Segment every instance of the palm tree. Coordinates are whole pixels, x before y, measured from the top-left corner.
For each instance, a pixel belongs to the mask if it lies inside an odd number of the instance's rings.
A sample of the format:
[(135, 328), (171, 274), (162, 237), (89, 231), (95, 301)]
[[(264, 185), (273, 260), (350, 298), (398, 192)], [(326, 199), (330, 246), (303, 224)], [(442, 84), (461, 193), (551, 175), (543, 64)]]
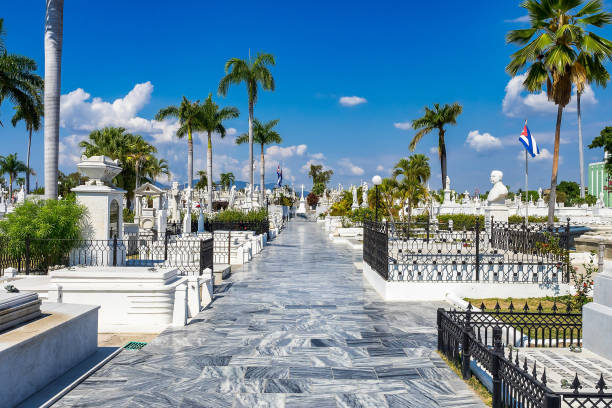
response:
[[(0, 106), (6, 98), (16, 106), (24, 106), (32, 102), (32, 100), (38, 97), (43, 87), (43, 79), (34, 72), (37, 70), (37, 65), (34, 60), (24, 56), (9, 54), (4, 49), (0, 51)], [(3, 41), (2, 35), (3, 35), (2, 21), (0, 21), (0, 41)], [(0, 49), (4, 47), (0, 43)]]
[(200, 117), (201, 108), (199, 101), (190, 102), (184, 95), (180, 106), (170, 106), (159, 110), (155, 117), (156, 120), (160, 121), (170, 117), (177, 118), (180, 126), (176, 132), (177, 138), (182, 138), (187, 134), (188, 148), (188, 181), (189, 189), (193, 189), (193, 133), (199, 131), (203, 130), (201, 126)]
[(580, 197), (585, 198), (584, 164), (583, 151), (583, 144), (581, 120), (581, 96), (587, 84), (595, 83), (605, 88), (610, 78), (609, 74), (602, 63), (603, 54), (588, 55), (587, 53), (581, 52), (576, 61), (572, 67), (572, 81), (576, 87), (577, 110), (578, 120), (579, 154), (580, 176)]
[(547, 0), (525, 0), (521, 6), (528, 11), (531, 27), (527, 29), (511, 30), (506, 37), (507, 42), (525, 46), (513, 54), (506, 70), (513, 77), (529, 64), (523, 84), (529, 92), (540, 92), (546, 83), (547, 98), (557, 104), (557, 115), (548, 214), (548, 224), (553, 225), (559, 156), (560, 134), (563, 109), (570, 102), (573, 78), (580, 68), (574, 68), (574, 76), (571, 71), (578, 61), (578, 57), (582, 52), (585, 56), (612, 57), (612, 42), (584, 29), (589, 26), (601, 27), (612, 21), (612, 14), (602, 11), (602, 4), (600, 0), (590, 0), (580, 10), (572, 11), (583, 5), (584, 0), (561, 0), (554, 2)]
[(147, 181), (151, 182), (155, 182), (161, 175), (166, 175), (169, 181), (171, 178), (171, 174), (167, 160), (163, 159), (158, 159), (154, 156), (149, 159), (145, 160), (140, 171), (141, 172), (141, 176), (148, 180)]
[(201, 130), (207, 132), (208, 141), (207, 150), (207, 171), (209, 176), (207, 181), (208, 189), (208, 212), (212, 213), (213, 209), (212, 202), (213, 198), (212, 191), (212, 182), (213, 178), (212, 167), (212, 133), (215, 132), (223, 139), (226, 134), (226, 130), (222, 123), (226, 120), (239, 117), (239, 110), (234, 107), (227, 107), (219, 109), (219, 107), (212, 99), (212, 94), (209, 94), (203, 105), (201, 105), (200, 116)]
[(199, 170), (197, 173), (199, 180), (196, 184), (195, 188), (203, 190), (205, 186), (208, 186), (208, 180), (207, 171), (205, 170)]
[(63, 0), (46, 0), (45, 35), (45, 76), (44, 99), (44, 140), (45, 198), (56, 199), (58, 191), (58, 168), (59, 134), (60, 99), (61, 83), (61, 61), (63, 34)]
[(8, 174), (9, 178), (9, 198), (12, 198), (13, 188), (13, 182), (17, 177), (19, 173), (26, 172), (27, 174), (28, 168), (22, 161), (18, 160), (17, 153), (16, 153), (5, 156), (0, 156), (0, 170), (1, 174)]
[[(253, 135), (252, 142), (260, 144), (261, 148), (260, 171), (260, 182), (261, 186), (260, 201), (263, 206), (265, 199), (265, 163), (264, 146), (271, 144), (278, 144), (282, 143), (282, 139), (278, 132), (273, 129), (280, 121), (277, 119), (262, 123), (258, 120), (254, 118)], [(243, 134), (235, 140), (237, 144), (244, 144), (250, 140), (249, 134)]]
[(394, 179), (401, 178), (398, 184), (403, 203), (406, 203), (408, 207), (408, 226), (410, 226), (412, 212), (412, 208), (418, 205), (420, 201), (426, 198), (427, 194), (426, 183), (430, 176), (431, 172), (427, 157), (422, 154), (416, 154), (409, 157), (409, 159), (402, 158), (394, 167), (393, 175)]
[(254, 106), (257, 101), (259, 83), (264, 90), (275, 91), (275, 82), (268, 67), (270, 65), (275, 66), (275, 58), (272, 54), (264, 53), (258, 53), (254, 61), (251, 61), (250, 54), (248, 61), (236, 58), (229, 59), (225, 65), (225, 71), (226, 75), (222, 78), (219, 84), (218, 91), (220, 95), (225, 96), (231, 84), (239, 84), (243, 82), (246, 84), (248, 99), (249, 121), (248, 136), (249, 134), (249, 180), (251, 187), (251, 200), (252, 196), (254, 183), (253, 164), (253, 132)]
[(221, 173), (220, 176), (220, 183), (224, 188), (229, 189), (231, 185), (235, 182), (235, 177), (233, 173), (232, 172), (228, 172), (226, 173)]
[(459, 103), (454, 103), (450, 105), (446, 104), (442, 107), (436, 103), (432, 109), (425, 107), (425, 115), (420, 118), (416, 119), (411, 123), (414, 130), (419, 130), (413, 138), (409, 146), (410, 151), (414, 151), (417, 144), (425, 135), (437, 129), (438, 131), (438, 155), (440, 160), (441, 168), (442, 188), (446, 190), (447, 162), (445, 136), (446, 130), (443, 128), (447, 125), (455, 125), (457, 118), (462, 112), (462, 107)]
[[(40, 130), (42, 114), (44, 114), (42, 102), (39, 92), (35, 97), (30, 99), (30, 102), (24, 105), (17, 105), (15, 108), (16, 111), (11, 121), (13, 126), (15, 127), (19, 121), (24, 121), (28, 132), (28, 144), (26, 164), (29, 170), (30, 169), (31, 144), (32, 138), (32, 132)], [(30, 171), (26, 172), (25, 186), (26, 193), (30, 193)]]
[(0, 18), (0, 53), (3, 54), (7, 51), (6, 50), (4, 39), (5, 32), (3, 28), (3, 24), (4, 20), (3, 18)]
[(135, 188), (137, 189), (140, 185), (140, 170), (148, 162), (158, 161), (153, 155), (158, 150), (139, 136), (129, 147), (130, 152), (126, 154), (126, 164), (130, 165), (134, 168), (136, 176), (135, 177)]
[[(100, 130), (96, 130), (90, 133), (89, 140), (82, 141), (79, 146), (84, 149), (83, 154), (87, 156), (104, 155), (114, 159), (118, 159), (123, 166), (123, 170), (115, 179), (115, 184), (127, 191), (128, 209), (131, 205), (131, 199), (138, 180), (144, 176), (149, 181), (162, 174), (169, 174), (166, 161), (162, 159), (158, 160), (155, 156), (157, 149), (140, 136), (129, 133), (123, 128), (106, 127)], [(140, 156), (140, 151), (146, 151), (150, 157)], [(155, 169), (159, 167), (159, 173)]]

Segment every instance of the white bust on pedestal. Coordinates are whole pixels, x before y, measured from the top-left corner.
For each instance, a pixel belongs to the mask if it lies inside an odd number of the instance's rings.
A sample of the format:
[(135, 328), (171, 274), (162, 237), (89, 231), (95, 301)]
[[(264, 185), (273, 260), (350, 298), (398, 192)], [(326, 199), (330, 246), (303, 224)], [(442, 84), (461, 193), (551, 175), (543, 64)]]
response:
[(487, 197), (487, 205), (485, 208), (485, 226), (489, 229), (491, 221), (508, 223), (509, 210), (505, 203), (508, 191), (502, 181), (504, 173), (499, 170), (492, 170), (490, 177), (490, 181), (493, 185)]

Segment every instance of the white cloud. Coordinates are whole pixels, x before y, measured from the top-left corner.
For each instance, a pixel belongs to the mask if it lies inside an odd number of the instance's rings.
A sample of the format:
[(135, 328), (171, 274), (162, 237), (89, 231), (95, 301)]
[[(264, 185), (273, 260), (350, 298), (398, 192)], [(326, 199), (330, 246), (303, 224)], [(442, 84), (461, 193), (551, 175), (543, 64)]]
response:
[[(511, 117), (519, 117), (524, 116), (529, 113), (556, 113), (557, 107), (553, 102), (549, 101), (545, 91), (535, 94), (527, 92), (523, 85), (525, 79), (527, 74), (522, 74), (510, 79), (505, 88), (505, 95), (502, 104), (502, 110), (505, 115)], [(598, 103), (594, 93), (591, 87), (587, 85), (581, 96), (581, 104), (585, 105)], [(570, 103), (565, 107), (566, 111), (576, 112), (576, 93), (574, 88)]]
[(296, 155), (299, 156), (303, 156), (307, 149), (307, 144), (301, 144), (285, 147), (283, 147), (276, 145), (271, 146), (266, 149), (266, 154), (269, 158), (274, 159), (284, 159), (289, 158)]
[(310, 155), (311, 157), (312, 158), (316, 160), (324, 160), (325, 158), (324, 154), (320, 152), (319, 153), (315, 153)]
[[(553, 154), (548, 150), (549, 149), (544, 148), (540, 149), (540, 154), (533, 158), (529, 157), (529, 161), (545, 161), (552, 160), (553, 156)], [(517, 159), (520, 160), (524, 161), (525, 154), (523, 149), (521, 149), (517, 155)], [(562, 162), (562, 158), (560, 155), (559, 159), (560, 163)]]
[(98, 97), (93, 97), (81, 88), (60, 96), (60, 126), (73, 132), (87, 132), (107, 126), (115, 126), (124, 127), (130, 132), (147, 134), (153, 138), (155, 142), (162, 143), (172, 141), (178, 126), (177, 120), (168, 120), (160, 121), (150, 120), (137, 116), (138, 112), (149, 103), (154, 88), (151, 82), (136, 84), (130, 92), (122, 98), (118, 98), (111, 102), (104, 101)]
[(82, 150), (79, 146), (79, 143), (87, 138), (85, 135), (72, 134), (72, 135), (65, 137), (61, 137), (59, 144), (59, 162), (60, 166), (68, 167), (71, 169), (70, 172), (74, 171), (74, 167), (80, 160)]
[(439, 148), (436, 146), (431, 146), (429, 150), (429, 154), (432, 155), (438, 156), (439, 152)]
[(469, 131), (466, 142), (470, 147), (478, 152), (485, 150), (496, 149), (502, 147), (502, 141), (498, 138), (497, 138), (486, 132), (482, 134), (477, 130)]
[(377, 171), (381, 172), (384, 171), (384, 166), (380, 165), (379, 164), (376, 168), (376, 172)]
[(523, 23), (530, 22), (530, 19), (529, 15), (525, 15), (514, 19), (504, 20), (504, 22), (511, 23)]
[(356, 96), (342, 96), (344, 97), (340, 97), (339, 102), (342, 106), (355, 106), (357, 105), (366, 103), (367, 101), (365, 98)]
[(338, 163), (340, 166), (347, 170), (350, 174), (355, 175), (363, 175), (365, 170), (358, 166), (353, 164), (348, 158), (342, 158)]
[(408, 130), (412, 129), (412, 122), (408, 121), (406, 122), (398, 122), (394, 123), (394, 127), (398, 129), (404, 130)]

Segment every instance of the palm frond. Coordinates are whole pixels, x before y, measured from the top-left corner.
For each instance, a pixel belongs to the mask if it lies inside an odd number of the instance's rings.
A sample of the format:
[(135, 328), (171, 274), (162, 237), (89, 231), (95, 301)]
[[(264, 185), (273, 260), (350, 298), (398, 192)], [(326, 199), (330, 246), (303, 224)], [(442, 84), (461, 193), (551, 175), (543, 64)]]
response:
[(506, 35), (506, 43), (524, 44), (528, 43), (532, 37), (538, 30), (534, 28), (527, 29), (523, 29), (513, 30), (509, 31)]

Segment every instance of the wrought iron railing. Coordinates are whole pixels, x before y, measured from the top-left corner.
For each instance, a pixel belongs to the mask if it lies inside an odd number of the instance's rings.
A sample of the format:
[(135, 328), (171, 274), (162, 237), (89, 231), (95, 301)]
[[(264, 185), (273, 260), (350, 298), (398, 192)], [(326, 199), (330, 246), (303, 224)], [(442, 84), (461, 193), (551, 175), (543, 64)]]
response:
[(206, 222), (205, 229), (210, 232), (221, 231), (254, 231), (256, 235), (265, 234), (269, 232), (269, 220), (253, 221), (213, 221)]
[(363, 260), (384, 279), (388, 280), (389, 267), (388, 232), (388, 224), (379, 222), (366, 220), (364, 221), (363, 246)]
[(50, 268), (58, 266), (74, 266), (78, 265), (101, 266), (153, 266), (176, 267), (181, 275), (201, 275), (205, 269), (213, 267), (213, 238), (205, 239), (194, 237), (181, 237), (168, 234), (125, 234), (122, 239), (114, 238), (109, 240), (27, 239), (20, 241), (0, 241), (0, 275), (7, 267), (14, 267), (22, 274), (46, 274)]
[[(546, 251), (544, 245), (537, 251), (530, 249), (534, 241), (550, 238), (540, 231), (530, 230), (515, 234), (514, 226), (506, 228), (507, 224), (496, 223), (489, 229), (483, 229), (477, 221), (472, 229), (455, 230), (451, 222), (444, 225), (436, 223), (402, 223), (396, 222), (379, 223), (371, 221), (364, 221), (364, 260), (389, 281), (465, 282), (514, 283), (534, 283), (548, 285), (569, 282), (569, 258), (560, 255), (561, 252)], [(384, 248), (381, 242), (383, 231), (387, 239), (387, 252), (388, 272), (382, 272), (382, 261), (385, 257), (381, 252)], [(563, 249), (567, 246), (564, 232), (550, 231), (551, 237), (558, 237)]]
[[(557, 408), (563, 407), (578, 408), (612, 407), (612, 393), (603, 393), (607, 387), (602, 375), (594, 387), (597, 392), (580, 392), (582, 386), (576, 374), (571, 386), (572, 392), (556, 392), (549, 388), (545, 368), (538, 368), (535, 361), (533, 367), (529, 367), (526, 358), (521, 362), (518, 349), (508, 348), (508, 355), (504, 356), (504, 331), (508, 332), (514, 330), (513, 323), (501, 320), (499, 313), (474, 312), (469, 308), (465, 312), (449, 311), (439, 308), (437, 316), (438, 338), (438, 350), (442, 353), (454, 364), (459, 365), (464, 379), (469, 379), (472, 375), (472, 359), (491, 376), (493, 408), (521, 408), (525, 407), (542, 408)], [(558, 322), (548, 314), (538, 313), (529, 313), (534, 316), (534, 321), (524, 318), (528, 312), (507, 312), (521, 316), (517, 319), (524, 323), (549, 327), (559, 324), (558, 330), (562, 330), (569, 325), (573, 328), (576, 323), (574, 314), (568, 321)], [(490, 329), (492, 341), (483, 340), (482, 329), (486, 334)], [(537, 347), (545, 344), (536, 342), (528, 345)], [(542, 319), (549, 319), (547, 323), (542, 323)], [(510, 344), (506, 336), (506, 345)]]

